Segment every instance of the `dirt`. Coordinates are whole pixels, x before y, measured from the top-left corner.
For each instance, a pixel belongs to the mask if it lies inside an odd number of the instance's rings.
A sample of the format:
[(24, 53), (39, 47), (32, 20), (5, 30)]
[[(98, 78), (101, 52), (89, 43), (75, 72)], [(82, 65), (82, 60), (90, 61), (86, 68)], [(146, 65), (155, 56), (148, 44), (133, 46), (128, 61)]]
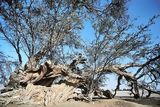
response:
[[(54, 105), (46, 106), (47, 107), (160, 107), (160, 96), (158, 95), (152, 95), (151, 98), (145, 98), (135, 99), (131, 96), (129, 96), (127, 92), (119, 92), (117, 93), (121, 96), (117, 96), (116, 98), (112, 99), (94, 99), (96, 100), (88, 103), (80, 101), (70, 101)], [(19, 105), (14, 104), (10, 104), (4, 107), (45, 107), (42, 105), (31, 105), (27, 104)], [(2, 107), (2, 105), (0, 105), (0, 107)]]
[[(71, 101), (67, 102), (54, 105), (46, 106), (49, 107), (160, 107), (160, 100), (158, 99), (154, 100), (156, 99), (136, 99), (138, 100), (134, 99), (130, 100), (132, 99), (100, 99), (89, 103), (78, 101)], [(4, 107), (37, 107), (37, 105), (23, 105), (25, 104), (21, 105), (10, 104)], [(38, 105), (38, 107), (45, 107), (42, 105)]]
[(114, 99), (109, 99), (111, 100), (102, 100), (88, 103), (80, 102), (70, 102), (58, 105), (55, 107), (150, 107), (148, 106), (144, 106), (140, 104), (133, 103), (126, 101)]

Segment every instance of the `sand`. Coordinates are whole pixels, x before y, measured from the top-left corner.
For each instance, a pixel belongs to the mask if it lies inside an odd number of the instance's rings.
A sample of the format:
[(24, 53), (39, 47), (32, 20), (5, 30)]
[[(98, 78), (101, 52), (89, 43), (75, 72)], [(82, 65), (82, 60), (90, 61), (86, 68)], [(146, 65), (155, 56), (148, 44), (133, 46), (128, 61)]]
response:
[[(134, 99), (99, 99), (95, 101), (89, 103), (78, 101), (71, 101), (59, 104), (46, 106), (47, 107), (160, 107), (160, 99), (154, 100), (156, 99), (151, 99), (151, 98), (149, 99), (136, 99), (138, 100)], [(45, 107), (42, 105), (23, 105), (25, 104), (21, 105), (10, 104), (4, 107)]]
[[(127, 92), (118, 92), (117, 97), (116, 97), (113, 99), (96, 99), (93, 101), (88, 103), (80, 101), (73, 101), (65, 102), (60, 104), (45, 106), (48, 107), (160, 107), (160, 96), (158, 95), (154, 95), (154, 94), (150, 97), (152, 98), (145, 98), (135, 99), (127, 94)], [(10, 104), (4, 107), (45, 107), (42, 105), (31, 105), (27, 104), (26, 106), (26, 104), (20, 105)], [(2, 107), (1, 104), (0, 107)]]

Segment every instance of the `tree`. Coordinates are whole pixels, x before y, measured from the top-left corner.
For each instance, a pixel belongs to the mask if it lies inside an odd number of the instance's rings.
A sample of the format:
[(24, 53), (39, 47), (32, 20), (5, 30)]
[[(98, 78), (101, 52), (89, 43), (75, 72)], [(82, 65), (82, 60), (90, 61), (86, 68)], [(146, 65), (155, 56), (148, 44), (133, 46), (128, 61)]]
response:
[[(66, 64), (66, 60), (74, 53), (68, 54), (65, 49), (74, 50), (78, 49), (85, 54), (87, 60), (82, 69), (78, 69), (77, 64), (82, 63), (81, 60), (75, 60), (68, 66), (60, 69), (55, 67), (60, 74), (68, 77), (74, 73), (74, 69), (81, 70), (82, 74), (88, 72), (87, 78), (83, 79), (88, 81), (85, 83), (87, 92), (85, 94), (92, 98), (91, 96), (103, 81), (105, 74), (115, 73), (118, 77), (114, 96), (119, 88), (121, 79), (124, 78), (130, 84), (129, 86), (135, 98), (140, 97), (139, 90), (140, 87), (150, 92), (160, 94), (152, 89), (159, 85), (159, 58), (160, 60), (159, 51), (159, 44), (154, 46), (150, 44), (150, 35), (148, 32), (150, 26), (154, 24), (155, 20), (160, 16), (156, 15), (151, 18), (146, 25), (135, 26), (126, 13), (127, 8), (126, 7), (127, 0), (115, 0), (103, 2), (96, 0), (48, 0), (40, 0), (13, 1), (3, 1), (1, 4), (0, 29), (2, 37), (14, 48), (18, 56), (19, 63), (21, 66), (23, 58), (21, 53), (25, 53), (28, 58), (28, 61), (22, 70), (27, 75), (27, 79), (24, 79), (23, 83), (28, 83), (28, 81), (35, 84), (47, 77), (48, 73), (50, 74), (54, 69), (48, 62), (44, 63), (48, 59), (52, 59), (54, 63), (62, 64)], [(87, 43), (87, 45), (83, 44), (78, 33), (83, 27), (83, 22), (87, 20), (91, 22), (95, 32), (94, 39), (91, 44)], [(136, 68), (131, 73), (127, 70), (130, 68)], [(120, 60), (125, 60), (129, 59), (128, 63), (124, 63)], [(147, 81), (143, 78), (149, 78)], [(143, 59), (144, 63), (140, 63)], [(76, 75), (76, 77), (83, 78)]]
[[(154, 22), (154, 20), (159, 16), (153, 16), (155, 17), (151, 18), (147, 25), (142, 26), (142, 25), (136, 27), (126, 21), (124, 17), (120, 17), (123, 19), (113, 19), (115, 18), (111, 19), (114, 20), (110, 27), (108, 27), (109, 25), (108, 23), (100, 22), (98, 21), (95, 28), (99, 28), (97, 27), (99, 26), (101, 32), (99, 32), (99, 29), (96, 29), (95, 39), (92, 43), (90, 47), (87, 48), (88, 55), (90, 58), (91, 65), (89, 66), (94, 67), (90, 69), (94, 69), (93, 72), (97, 72), (101, 71), (99, 74), (95, 73), (92, 75), (96, 75), (97, 78), (95, 80), (99, 79), (103, 74), (104, 76), (104, 72), (109, 73), (113, 72), (117, 74), (118, 74), (118, 78), (116, 90), (115, 91), (119, 89), (120, 83), (120, 81), (124, 75), (126, 80), (132, 84), (132, 92), (134, 93), (135, 97), (140, 95), (139, 94), (138, 87), (139, 87), (137, 82), (143, 78), (147, 75), (151, 75), (149, 76), (151, 80), (151, 81), (156, 80), (156, 84), (159, 84), (159, 79), (156, 77), (160, 75), (159, 74), (154, 68), (158, 66), (153, 67), (154, 65), (150, 65), (154, 63), (155, 64), (159, 58), (159, 54), (155, 54), (158, 53), (154, 51), (155, 55), (155, 57), (152, 56), (154, 55), (150, 55), (153, 51), (152, 47), (149, 47), (149, 43), (150, 38), (149, 34), (147, 34), (148, 29)], [(134, 67), (139, 68), (137, 71), (132, 71), (137, 73), (134, 74), (136, 75), (129, 74), (127, 70), (132, 67), (133, 69)], [(124, 63), (119, 60), (123, 60), (126, 59), (131, 59), (131, 61), (126, 64), (122, 64)], [(143, 64), (139, 64), (138, 60), (139, 61), (143, 59), (147, 61)], [(158, 50), (159, 45), (157, 44), (154, 48)], [(130, 29), (135, 29), (133, 28), (137, 28), (138, 29), (133, 31)], [(152, 66), (152, 68), (151, 72), (149, 70), (151, 66)], [(151, 88), (148, 84), (147, 87)], [(153, 75), (154, 79), (151, 79)], [(138, 73), (140, 75), (137, 77)], [(142, 72), (143, 70), (143, 73), (139, 73)], [(111, 14), (110, 17), (112, 17)], [(100, 17), (103, 18), (105, 17)], [(106, 19), (101, 19), (104, 20)], [(115, 94), (116, 96), (116, 91)]]
[(37, 64), (43, 56), (43, 59), (49, 52), (53, 52), (50, 54), (56, 54), (55, 50), (58, 50), (59, 45), (60, 46), (70, 45), (75, 45), (76, 47), (80, 44), (78, 39), (77, 30), (81, 29), (82, 25), (79, 19), (80, 17), (77, 13), (76, 14), (72, 8), (73, 7), (67, 7), (71, 4), (68, 4), (64, 1), (55, 1), (52, 7), (48, 6), (48, 1), (43, 0), (41, 1), (32, 0), (30, 1), (11, 1), (11, 4), (6, 1), (4, 1), (1, 5), (1, 26), (0, 28), (2, 36), (10, 43), (15, 50), (18, 56), (19, 63), (21, 66), (22, 62), (22, 51), (27, 56), (30, 63), (34, 63), (34, 59)]
[(17, 64), (15, 61), (10, 61), (8, 58), (10, 57), (5, 56), (3, 52), (0, 52), (0, 84), (2, 84), (6, 85), (8, 81), (8, 75), (10, 75), (10, 73), (14, 70), (12, 69), (16, 68)]

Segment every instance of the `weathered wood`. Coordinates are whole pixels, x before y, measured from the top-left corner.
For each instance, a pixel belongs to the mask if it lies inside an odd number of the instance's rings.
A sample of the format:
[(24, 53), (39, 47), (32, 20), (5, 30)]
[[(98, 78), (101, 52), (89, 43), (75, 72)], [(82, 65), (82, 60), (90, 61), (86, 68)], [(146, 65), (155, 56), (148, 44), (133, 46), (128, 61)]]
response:
[[(24, 103), (37, 104), (48, 106), (46, 105), (52, 105), (67, 101), (68, 99), (72, 99), (72, 98), (77, 96), (77, 94), (75, 92), (75, 88), (73, 86), (69, 86), (64, 84), (57, 85), (53, 85), (50, 87), (40, 86), (38, 85), (28, 84), (26, 88), (27, 89), (20, 89), (16, 91), (15, 91), (12, 93), (10, 92), (2, 94), (1, 96), (5, 97), (5, 99), (0, 99), (4, 101), (5, 101), (6, 104), (8, 104), (12, 102)], [(7, 96), (11, 96), (12, 97), (7, 97)]]
[[(17, 99), (14, 99), (10, 100), (8, 96), (7, 104), (14, 101), (21, 103), (39, 104), (47, 106), (48, 105), (52, 105), (57, 103), (64, 102), (71, 99), (78, 100), (90, 101), (90, 97), (92, 99), (91, 97), (97, 96), (100, 98), (112, 98), (116, 95), (116, 91), (119, 89), (120, 81), (123, 76), (128, 82), (132, 83), (131, 87), (132, 87), (133, 94), (137, 97), (136, 95), (139, 95), (138, 84), (136, 79), (133, 74), (132, 76), (130, 73), (126, 72), (124, 68), (128, 67), (130, 65), (124, 66), (111, 66), (101, 67), (97, 69), (96, 68), (96, 73), (116, 73), (119, 77), (117, 86), (114, 95), (108, 90), (102, 90), (98, 88), (92, 89), (94, 90), (90, 93), (89, 93), (91, 89), (88, 89), (91, 87), (88, 87), (90, 83), (89, 76), (89, 74), (84, 76), (76, 73), (75, 71), (77, 67), (75, 66), (79, 63), (84, 63), (85, 59), (81, 57), (78, 57), (78, 59), (74, 59), (71, 63), (70, 65), (55, 65), (49, 60), (42, 64), (35, 67), (31, 67), (25, 68), (23, 72), (20, 72), (14, 76), (12, 74), (13, 79), (17, 77), (18, 75), (19, 79), (18, 84), (24, 84), (25, 88), (24, 89), (20, 89), (16, 92), (12, 91), (15, 93), (11, 95), (10, 94), (10, 98), (15, 97), (15, 94)], [(78, 87), (81, 91), (77, 93), (77, 91)]]
[[(125, 71), (124, 66), (114, 65), (113, 66), (109, 66), (101, 67), (96, 70), (96, 72), (102, 72), (111, 73), (115, 73), (122, 78), (123, 76), (129, 83), (130, 81), (132, 85), (131, 86), (131, 91), (134, 95), (134, 98), (139, 98), (140, 97), (138, 84), (137, 79), (136, 77), (135, 79), (135, 76)], [(120, 77), (118, 80), (118, 84), (116, 88), (114, 96), (116, 95), (116, 91), (119, 87), (120, 83)]]

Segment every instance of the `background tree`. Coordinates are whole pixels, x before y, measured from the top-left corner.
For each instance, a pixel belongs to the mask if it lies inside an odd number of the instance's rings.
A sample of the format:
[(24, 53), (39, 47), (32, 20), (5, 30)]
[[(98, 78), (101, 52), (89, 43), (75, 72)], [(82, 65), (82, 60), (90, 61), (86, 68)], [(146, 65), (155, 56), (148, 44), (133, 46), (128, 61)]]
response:
[(0, 84), (2, 84), (6, 85), (8, 81), (8, 78), (10, 74), (13, 70), (15, 67), (16, 69), (17, 63), (17, 62), (9, 60), (9, 57), (5, 56), (3, 52), (0, 52)]

